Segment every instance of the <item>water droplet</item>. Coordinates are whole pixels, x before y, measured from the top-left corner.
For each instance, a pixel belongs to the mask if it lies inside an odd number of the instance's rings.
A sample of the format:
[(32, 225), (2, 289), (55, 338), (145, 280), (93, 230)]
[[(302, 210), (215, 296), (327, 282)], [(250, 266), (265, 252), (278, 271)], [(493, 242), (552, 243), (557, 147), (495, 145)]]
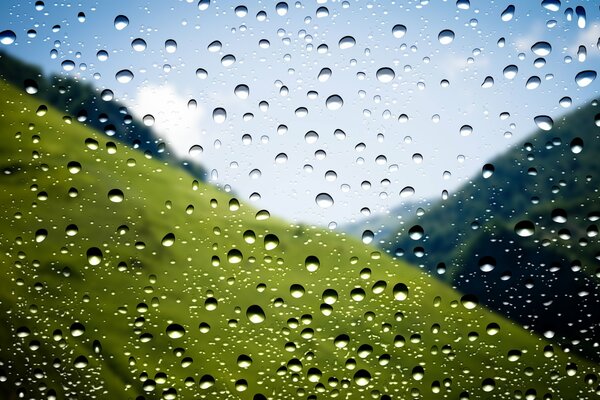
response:
[(154, 125), (155, 124), (155, 120), (154, 116), (150, 114), (147, 114), (143, 116), (142, 120), (144, 124), (144, 125), (149, 127)]
[(586, 70), (580, 72), (576, 75), (575, 80), (578, 86), (581, 87), (585, 87), (589, 85), (595, 80), (597, 76), (597, 72), (592, 70)]
[(141, 38), (136, 38), (131, 42), (131, 46), (134, 51), (141, 52), (147, 49), (147, 44), (145, 40)]
[(401, 190), (399, 194), (401, 198), (406, 198), (411, 196), (415, 194), (415, 192), (414, 188), (410, 186), (406, 186)]
[(220, 124), (225, 122), (227, 118), (227, 114), (225, 109), (223, 108), (215, 108), (213, 111), (212, 116), (215, 123)]
[(108, 193), (108, 197), (111, 202), (115, 203), (119, 203), (123, 201), (124, 200), (124, 196), (123, 192), (119, 189), (111, 189)]
[(479, 267), (482, 272), (491, 272), (496, 266), (496, 259), (490, 256), (485, 256), (479, 259)]
[(128, 69), (124, 69), (117, 72), (115, 76), (116, 80), (120, 83), (124, 84), (128, 83), (134, 78), (134, 74), (129, 70)]
[(210, 0), (200, 0), (198, 3), (198, 8), (200, 11), (204, 11), (208, 9), (210, 5)]
[(383, 83), (388, 83), (392, 81), (395, 77), (395, 73), (393, 69), (387, 67), (383, 67), (383, 68), (378, 69), (376, 73), (376, 76), (379, 81)]
[(186, 332), (185, 328), (181, 325), (176, 323), (171, 323), (173, 324), (168, 325), (166, 329), (166, 333), (170, 339), (178, 339), (183, 337), (186, 333)]
[(339, 48), (343, 50), (351, 48), (356, 44), (356, 41), (354, 37), (350, 36), (345, 36), (340, 39), (338, 44)]
[(319, 138), (319, 136), (317, 132), (313, 131), (308, 131), (305, 135), (305, 137), (304, 137), (307, 144), (313, 144), (317, 142)]
[(332, 197), (329, 194), (325, 193), (321, 193), (316, 196), (315, 200), (317, 205), (322, 208), (328, 208), (334, 205), (334, 201)]
[(470, 0), (457, 0), (456, 3), (457, 8), (463, 10), (468, 10), (470, 7)]
[(169, 39), (165, 41), (165, 46), (164, 44), (165, 50), (166, 52), (171, 54), (176, 52), (177, 48), (177, 43), (176, 41), (172, 39)]
[(494, 390), (495, 388), (495, 381), (491, 378), (487, 378), (483, 380), (482, 384), (482, 388), (484, 392), (490, 392)]
[(551, 130), (554, 125), (554, 121), (553, 119), (546, 115), (538, 115), (538, 116), (533, 119), (533, 120), (538, 127), (542, 130), (547, 131)]
[(463, 125), (460, 129), (460, 135), (463, 136), (469, 136), (473, 132), (473, 128), (469, 125)]
[(318, 257), (314, 256), (308, 256), (304, 261), (304, 266), (308, 272), (314, 272), (319, 269), (320, 265), (321, 267), (321, 262), (320, 262)]
[(170, 247), (174, 244), (176, 239), (174, 234), (172, 233), (168, 233), (162, 238), (161, 243), (164, 247)]
[(88, 363), (88, 359), (85, 356), (81, 355), (77, 357), (76, 357), (73, 363), (73, 364), (76, 368), (81, 369), (87, 367), (89, 362)]
[(408, 292), (409, 292), (408, 288), (405, 284), (401, 283), (397, 283), (393, 288), (393, 295), (395, 300), (402, 301), (406, 300), (408, 296)]
[(537, 89), (540, 85), (542, 82), (542, 80), (537, 76), (533, 76), (529, 77), (529, 78), (525, 84), (525, 88), (526, 88), (529, 90)]
[(493, 164), (488, 164), (490, 163), (486, 164), (482, 167), (482, 175), (484, 179), (486, 179), (490, 178), (493, 174), (495, 170), (495, 168)]
[(511, 80), (515, 78), (517, 76), (518, 72), (518, 67), (515, 65), (509, 65), (505, 67), (503, 71), (503, 74), (505, 78)]
[(392, 33), (395, 38), (399, 39), (405, 36), (407, 30), (406, 26), (405, 26), (401, 24), (396, 24), (398, 25), (394, 25), (392, 29)]
[(26, 79), (24, 82), (24, 88), (27, 94), (36, 94), (38, 91), (38, 86), (37, 82), (31, 79)]
[(362, 242), (365, 244), (370, 244), (374, 239), (374, 233), (370, 230), (365, 230), (362, 234)]
[(507, 22), (513, 19), (515, 11), (515, 7), (514, 5), (510, 5), (501, 13), (501, 17), (502, 21)]
[(559, 11), (561, 6), (561, 1), (559, 0), (543, 0), (541, 4), (546, 9), (550, 11), (555, 12)]
[(228, 55), (223, 56), (221, 60), (221, 64), (225, 67), (229, 67), (233, 65), (236, 61), (236, 57), (235, 56), (231, 54), (226, 54)]
[(354, 375), (354, 382), (359, 386), (365, 386), (369, 384), (371, 379), (371, 375), (368, 371), (364, 369), (359, 369)]
[(326, 100), (326, 108), (333, 111), (338, 110), (342, 107), (344, 103), (342, 98), (338, 95), (330, 95)]
[(538, 42), (537, 42), (531, 47), (531, 51), (538, 56), (543, 57), (547, 56), (551, 53), (552, 49), (551, 45), (548, 42), (542, 41)]
[(524, 221), (520, 221), (515, 225), (514, 230), (516, 234), (522, 237), (527, 237), (532, 236), (535, 232), (535, 227), (534, 223), (528, 220), (522, 220)]
[(218, 52), (220, 51), (222, 47), (222, 43), (218, 40), (215, 40), (208, 45), (207, 48), (208, 51), (213, 53)]
[(575, 10), (575, 11), (577, 18), (577, 24), (580, 29), (584, 29), (586, 26), (586, 13), (585, 8), (581, 6), (577, 6)]
[(249, 87), (244, 84), (240, 84), (235, 87), (234, 92), (234, 93), (238, 98), (243, 99), (247, 99), (249, 96)]
[(579, 137), (576, 137), (571, 141), (570, 146), (572, 153), (577, 154), (581, 153), (583, 150), (583, 145), (584, 145), (583, 141), (584, 140)]
[(279, 246), (279, 239), (276, 235), (272, 234), (266, 234), (264, 238), (264, 249), (268, 251), (273, 250)]
[(0, 33), (0, 43), (4, 45), (10, 45), (14, 43), (16, 39), (16, 34), (11, 30), (5, 30), (1, 32)]
[(252, 305), (247, 308), (246, 315), (248, 319), (251, 323), (258, 324), (264, 322), (266, 318), (265, 314), (263, 310), (260, 306), (256, 305)]
[(330, 78), (332, 74), (332, 70), (329, 68), (322, 68), (319, 73), (317, 78), (319, 81), (320, 82), (325, 82)]
[(114, 27), (118, 30), (122, 30), (126, 28), (129, 24), (129, 20), (127, 16), (123, 15), (118, 15), (114, 20)]
[(423, 367), (421, 366), (417, 366), (412, 369), (412, 375), (413, 379), (419, 381), (423, 379), (424, 377), (425, 372)]
[(276, 12), (279, 16), (283, 16), (287, 14), (288, 10), (288, 6), (287, 2), (280, 2), (276, 4)]
[(455, 33), (451, 30), (442, 30), (438, 35), (438, 41), (443, 45), (447, 45), (453, 42), (455, 37)]
[(48, 231), (45, 229), (38, 229), (35, 234), (35, 240), (37, 243), (41, 243), (42, 242), (46, 239), (48, 235)]
[(232, 264), (238, 264), (242, 262), (243, 260), (243, 255), (240, 250), (236, 249), (232, 249), (228, 251), (227, 256), (228, 262)]
[(478, 305), (478, 300), (477, 296), (470, 294), (466, 294), (461, 297), (461, 303), (463, 307), (470, 310), (476, 308)]
[(102, 261), (103, 260), (103, 256), (102, 252), (99, 248), (95, 247), (92, 247), (87, 250), (86, 254), (88, 262), (90, 265), (95, 266), (99, 265)]

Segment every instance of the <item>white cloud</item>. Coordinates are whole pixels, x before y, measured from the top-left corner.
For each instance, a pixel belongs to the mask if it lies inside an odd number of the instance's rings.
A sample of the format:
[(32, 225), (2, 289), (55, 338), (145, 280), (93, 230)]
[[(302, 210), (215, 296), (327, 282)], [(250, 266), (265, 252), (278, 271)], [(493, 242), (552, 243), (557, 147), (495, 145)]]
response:
[(146, 85), (139, 88), (133, 106), (129, 108), (137, 118), (142, 119), (147, 115), (152, 115), (156, 121), (152, 127), (158, 136), (167, 143), (176, 156), (186, 157), (191, 146), (196, 145), (204, 146), (202, 139), (201, 127), (205, 112), (199, 104), (195, 110), (188, 107), (188, 99), (181, 96), (172, 85), (164, 84), (162, 85)]

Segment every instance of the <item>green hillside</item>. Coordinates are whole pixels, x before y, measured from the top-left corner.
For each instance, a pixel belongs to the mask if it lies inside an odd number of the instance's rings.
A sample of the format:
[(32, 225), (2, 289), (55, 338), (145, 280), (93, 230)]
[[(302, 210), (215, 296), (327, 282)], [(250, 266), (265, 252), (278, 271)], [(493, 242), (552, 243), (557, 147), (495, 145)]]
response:
[[(389, 252), (421, 267), (460, 290), (477, 294), (484, 304), (539, 333), (554, 332), (553, 340), (591, 359), (600, 360), (600, 325), (600, 258), (597, 221), (600, 217), (600, 164), (597, 160), (600, 149), (600, 108), (594, 103), (556, 120), (552, 130), (535, 132), (518, 146), (492, 161), (493, 175), (490, 168), (459, 190), (449, 200), (437, 203), (401, 227), (396, 224), (393, 233), (385, 235), (379, 243)], [(533, 235), (518, 234), (519, 223), (534, 227)], [(409, 235), (410, 230), (421, 232), (421, 238)]]
[(12, 87), (1, 82), (0, 99), (2, 210), (0, 214), (1, 265), (4, 271), (0, 286), (0, 398), (198, 399), (235, 398), (352, 398), (492, 399), (523, 398), (584, 399), (597, 397), (599, 366), (569, 354), (486, 309), (442, 283), (345, 235), (287, 224), (250, 207), (206, 184), (198, 183), (187, 172), (152, 159), (78, 123), (67, 123), (60, 113)]

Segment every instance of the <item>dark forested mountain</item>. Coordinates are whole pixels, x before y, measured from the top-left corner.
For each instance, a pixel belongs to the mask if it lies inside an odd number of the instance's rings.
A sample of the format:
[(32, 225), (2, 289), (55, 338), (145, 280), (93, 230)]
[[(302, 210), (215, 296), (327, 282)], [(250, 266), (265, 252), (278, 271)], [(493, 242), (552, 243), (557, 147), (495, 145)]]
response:
[(515, 320), (519, 321), (528, 328), (553, 338), (566, 347), (596, 360), (600, 359), (598, 347), (600, 307), (598, 290), (600, 271), (600, 249), (598, 245), (598, 220), (600, 216), (600, 161), (600, 107), (594, 103), (556, 120), (551, 131), (537, 131), (516, 147), (483, 167), (481, 176), (475, 178), (448, 199), (435, 204), (419, 216), (401, 226), (397, 225), (392, 233), (378, 241), (389, 253), (416, 264), (462, 291), (477, 295), (481, 302)]
[(183, 167), (200, 180), (206, 181), (206, 172), (200, 165), (178, 159), (170, 153), (167, 145), (156, 138), (150, 128), (129, 114), (126, 107), (114, 100), (110, 90), (102, 92), (90, 84), (68, 77), (54, 75), (50, 77), (44, 76), (40, 68), (22, 61), (0, 50), (0, 77), (10, 83), (43, 100), (49, 105), (54, 107), (80, 122), (104, 133), (134, 148), (144, 151), (147, 157), (151, 157)]

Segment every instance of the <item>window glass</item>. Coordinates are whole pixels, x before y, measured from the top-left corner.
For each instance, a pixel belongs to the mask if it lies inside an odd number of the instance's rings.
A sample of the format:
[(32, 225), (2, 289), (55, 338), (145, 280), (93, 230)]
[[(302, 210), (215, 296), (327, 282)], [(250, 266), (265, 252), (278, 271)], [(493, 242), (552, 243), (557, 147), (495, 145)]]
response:
[(593, 0), (480, 1), (476, 0), (419, 0), (399, 1), (324, 0), (237, 2), (215, 0), (59, 2), (4, 0), (0, 5), (0, 199), (0, 398), (13, 399), (528, 399), (594, 399), (600, 394), (600, 253), (599, 132), (600, 6)]

